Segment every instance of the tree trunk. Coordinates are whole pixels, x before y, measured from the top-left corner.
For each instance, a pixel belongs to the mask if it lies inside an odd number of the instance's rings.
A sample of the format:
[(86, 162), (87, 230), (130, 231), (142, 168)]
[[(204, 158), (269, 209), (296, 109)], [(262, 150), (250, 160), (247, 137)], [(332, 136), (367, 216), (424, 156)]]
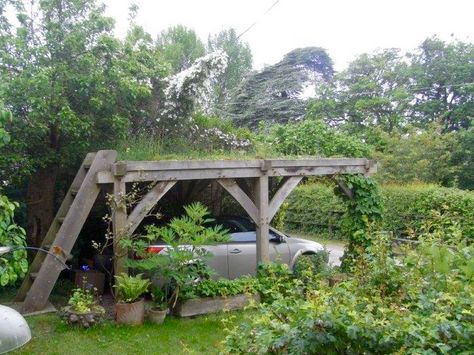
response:
[(49, 228), (54, 218), (55, 212), (55, 188), (58, 172), (58, 166), (51, 166), (37, 170), (29, 179), (26, 198), (27, 200), (27, 244), (30, 246), (39, 247)]

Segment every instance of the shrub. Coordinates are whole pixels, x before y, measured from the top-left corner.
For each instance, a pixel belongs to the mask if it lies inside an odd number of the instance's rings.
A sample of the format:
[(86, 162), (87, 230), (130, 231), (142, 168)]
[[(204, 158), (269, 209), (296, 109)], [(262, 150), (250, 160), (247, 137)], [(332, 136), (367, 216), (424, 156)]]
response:
[[(450, 239), (445, 237), (441, 223), (431, 232), (424, 233), (421, 243), (413, 250), (406, 250), (406, 255), (397, 261), (390, 256), (390, 242), (382, 236), (374, 236), (370, 252), (358, 259), (351, 278), (331, 288), (320, 282), (302, 297), (279, 297), (273, 303), (260, 306), (259, 312), (246, 322), (230, 330), (225, 341), (226, 351), (230, 353), (287, 354), (322, 353), (326, 354), (451, 353), (470, 353), (474, 346), (474, 315), (472, 311), (474, 300), (474, 245), (467, 245), (460, 230), (450, 234), (458, 236)], [(442, 241), (449, 240), (448, 244)]]
[[(384, 208), (382, 219), (382, 229), (393, 232), (396, 237), (417, 236), (423, 232), (422, 227), (428, 222), (435, 223), (441, 214), (451, 217), (444, 223), (457, 224), (467, 239), (474, 240), (474, 193), (468, 191), (423, 184), (414, 184), (410, 185), (383, 185), (380, 190)], [(285, 215), (285, 225), (288, 229), (336, 239), (347, 239), (343, 232), (343, 223), (351, 222), (342, 218), (346, 210), (343, 201), (333, 193), (333, 184), (310, 183), (300, 186), (290, 195)]]
[(183, 299), (199, 298), (204, 297), (231, 296), (242, 294), (253, 294), (257, 292), (257, 280), (254, 278), (246, 276), (232, 280), (224, 279), (214, 280), (210, 279), (202, 281), (194, 285), (189, 285), (184, 289), (182, 291), (180, 298)]
[(124, 273), (120, 275), (115, 275), (116, 285), (113, 286), (117, 288), (119, 298), (122, 302), (127, 303), (132, 303), (138, 300), (141, 295), (145, 293), (150, 285), (150, 281), (147, 279), (143, 279), (141, 274), (134, 276), (130, 276)]

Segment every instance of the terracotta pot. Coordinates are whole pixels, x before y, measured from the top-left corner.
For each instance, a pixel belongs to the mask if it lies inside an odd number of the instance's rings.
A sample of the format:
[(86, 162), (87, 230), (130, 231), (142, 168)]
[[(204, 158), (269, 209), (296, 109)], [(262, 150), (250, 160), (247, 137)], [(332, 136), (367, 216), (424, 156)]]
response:
[(104, 290), (105, 274), (101, 272), (93, 270), (85, 271), (79, 270), (75, 270), (75, 286), (83, 288), (97, 288), (97, 295), (102, 295)]
[(154, 309), (152, 308), (148, 310), (148, 319), (153, 323), (158, 324), (162, 324), (168, 312), (168, 310), (164, 310)]
[(144, 320), (145, 310), (144, 304), (144, 300), (140, 298), (140, 300), (133, 303), (117, 303), (115, 306), (115, 319), (117, 324), (138, 325), (143, 324)]

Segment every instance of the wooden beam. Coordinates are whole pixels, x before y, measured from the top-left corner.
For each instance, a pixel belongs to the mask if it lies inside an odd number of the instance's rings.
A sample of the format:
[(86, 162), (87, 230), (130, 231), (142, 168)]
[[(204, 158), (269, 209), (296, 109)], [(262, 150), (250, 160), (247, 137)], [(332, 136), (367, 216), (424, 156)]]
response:
[(233, 196), (236, 200), (244, 209), (252, 220), (258, 225), (258, 211), (256, 206), (250, 198), (237, 184), (235, 180), (231, 179), (217, 179), (218, 183)]
[[(110, 165), (116, 160), (117, 152), (110, 150), (102, 150), (97, 153), (71, 205), (57, 234), (56, 234), (52, 248), (61, 250), (62, 258), (70, 253), (97, 197), (100, 191), (100, 186), (96, 184), (95, 177), (97, 172), (105, 169), (109, 169)], [(45, 307), (50, 294), (63, 267), (54, 256), (48, 254), (45, 259), (28, 293), (22, 306), (22, 313), (28, 313), (41, 310)]]
[[(86, 165), (89, 169), (96, 154), (94, 153), (88, 153), (81, 165), (67, 193), (66, 193), (53, 221), (52, 222), (46, 235), (42, 242), (41, 247), (44, 249), (48, 250), (47, 246), (52, 245), (57, 234), (62, 224), (59, 223), (59, 219), (64, 217), (71, 206), (78, 191), (87, 174)], [(41, 252), (37, 252), (31, 264), (30, 264), (28, 272), (21, 285), (15, 297), (15, 302), (20, 302), (24, 300), (28, 291), (32, 285), (33, 281), (29, 274), (32, 273), (37, 273), (47, 254)]]
[(268, 217), (270, 221), (271, 221), (285, 200), (293, 190), (303, 178), (302, 176), (289, 177), (277, 191), (273, 197), (269, 205)]
[[(263, 173), (260, 168), (224, 169), (210, 169), (196, 170), (198, 169), (175, 171), (163, 171), (159, 170), (153, 171), (130, 171), (122, 178), (126, 182), (155, 181), (174, 181), (200, 179), (224, 179), (247, 178), (258, 178), (265, 174), (269, 176), (319, 176), (355, 173), (362, 174), (366, 174), (366, 169), (364, 165), (352, 165), (350, 166), (334, 166), (312, 167), (273, 168)], [(114, 183), (114, 175), (109, 171), (102, 171), (97, 174), (97, 183), (102, 184)]]
[(255, 187), (256, 204), (258, 211), (258, 218), (256, 232), (257, 241), (256, 239), (257, 263), (267, 263), (270, 261), (269, 256), (269, 224), (270, 220), (268, 214), (269, 210), (268, 201), (268, 176), (265, 175), (256, 180)]
[(126, 224), (126, 235), (130, 235), (133, 234), (145, 217), (152, 209), (156, 204), (176, 183), (176, 181), (171, 181), (167, 182), (158, 182), (142, 199), (135, 207), (128, 217)]
[(115, 275), (128, 272), (128, 267), (126, 266), (127, 254), (127, 250), (120, 246), (121, 239), (125, 236), (127, 224), (126, 188), (125, 182), (116, 177), (113, 187), (114, 208), (112, 212), (113, 239), (114, 261), (114, 271)]

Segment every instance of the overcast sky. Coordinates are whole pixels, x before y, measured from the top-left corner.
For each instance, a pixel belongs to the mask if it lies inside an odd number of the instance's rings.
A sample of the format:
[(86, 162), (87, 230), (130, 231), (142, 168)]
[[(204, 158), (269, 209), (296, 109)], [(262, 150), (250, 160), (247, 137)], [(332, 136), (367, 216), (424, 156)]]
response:
[(325, 48), (333, 60), (337, 70), (342, 70), (358, 54), (381, 48), (396, 47), (405, 51), (414, 49), (426, 38), (435, 34), (444, 39), (449, 39), (451, 35), (460, 40), (472, 42), (474, 38), (474, 0), (328, 0), (280, 0), (269, 13), (262, 15), (276, 0), (103, 0), (107, 6), (107, 14), (116, 19), (117, 35), (124, 36), (128, 25), (128, 8), (132, 2), (140, 7), (136, 22), (141, 25), (154, 36), (169, 26), (181, 24), (194, 29), (205, 42), (209, 33), (216, 33), (223, 29), (233, 27), (240, 33), (257, 20), (256, 25), (241, 38), (250, 45), (254, 58), (254, 67), (258, 68), (278, 62), (284, 54), (297, 47), (316, 46)]

